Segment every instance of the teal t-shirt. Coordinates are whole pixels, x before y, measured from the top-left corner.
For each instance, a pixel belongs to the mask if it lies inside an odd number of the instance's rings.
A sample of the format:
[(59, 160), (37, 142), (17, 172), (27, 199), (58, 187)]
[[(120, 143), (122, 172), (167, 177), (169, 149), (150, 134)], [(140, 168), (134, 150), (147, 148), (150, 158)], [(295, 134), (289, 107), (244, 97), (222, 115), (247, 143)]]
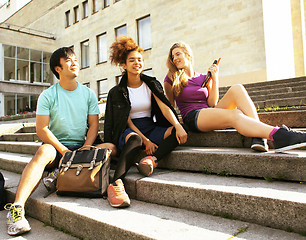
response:
[(43, 92), (39, 96), (36, 115), (49, 115), (49, 129), (63, 145), (81, 145), (85, 142), (87, 130), (87, 119), (88, 115), (98, 115), (99, 111), (97, 99), (94, 92), (87, 87), (79, 83), (77, 87), (74, 91), (69, 91), (62, 88), (58, 82)]

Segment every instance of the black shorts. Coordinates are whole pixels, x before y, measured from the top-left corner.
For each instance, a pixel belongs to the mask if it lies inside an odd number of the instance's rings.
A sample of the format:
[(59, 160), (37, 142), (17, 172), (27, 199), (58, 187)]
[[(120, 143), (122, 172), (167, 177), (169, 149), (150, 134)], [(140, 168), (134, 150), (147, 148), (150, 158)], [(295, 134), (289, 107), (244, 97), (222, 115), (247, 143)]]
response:
[(197, 125), (197, 121), (199, 113), (202, 109), (196, 109), (191, 111), (190, 111), (183, 120), (185, 125), (187, 126), (190, 131), (197, 132), (202, 132), (198, 129)]
[[(47, 171), (53, 171), (54, 169), (59, 167), (59, 163), (62, 157), (62, 155), (57, 149), (56, 151), (56, 156), (53, 162), (52, 163), (47, 165), (46, 168)], [(63, 145), (66, 147), (70, 150), (73, 151), (78, 149), (84, 145)], [(42, 145), (45, 144), (44, 142)]]

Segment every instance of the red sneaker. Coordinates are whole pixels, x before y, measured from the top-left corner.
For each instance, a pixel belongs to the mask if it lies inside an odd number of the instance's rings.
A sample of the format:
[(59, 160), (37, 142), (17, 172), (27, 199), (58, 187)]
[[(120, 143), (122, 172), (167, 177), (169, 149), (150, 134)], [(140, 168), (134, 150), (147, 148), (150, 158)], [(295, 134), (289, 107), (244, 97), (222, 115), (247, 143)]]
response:
[(153, 172), (154, 168), (155, 169), (157, 165), (158, 164), (154, 161), (157, 160), (156, 157), (152, 156), (148, 156), (140, 160), (139, 164), (136, 164), (139, 171), (139, 172), (145, 176), (150, 176)]
[(121, 179), (119, 179), (115, 181), (115, 185), (111, 184), (109, 186), (107, 190), (108, 198), (108, 200), (111, 206), (114, 207), (126, 207), (130, 206), (130, 201), (129, 197), (125, 191), (125, 189), (123, 183)]

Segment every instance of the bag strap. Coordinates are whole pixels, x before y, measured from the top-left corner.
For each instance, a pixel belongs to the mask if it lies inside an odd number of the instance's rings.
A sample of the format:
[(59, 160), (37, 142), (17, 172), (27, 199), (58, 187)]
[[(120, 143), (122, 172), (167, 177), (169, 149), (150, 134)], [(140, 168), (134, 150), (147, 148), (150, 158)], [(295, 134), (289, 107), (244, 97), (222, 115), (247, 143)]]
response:
[(90, 145), (86, 145), (84, 146), (83, 146), (75, 151), (83, 150), (81, 149), (89, 147), (91, 149), (102, 149), (95, 146)]
[(94, 155), (92, 161), (90, 163), (90, 168), (89, 166), (88, 170), (92, 170), (94, 167), (96, 162), (95, 161), (97, 157), (98, 153), (98, 152), (100, 148), (95, 148), (94, 153)]
[(76, 153), (76, 151), (73, 151), (71, 156), (68, 162), (66, 163), (67, 165), (64, 169), (65, 172), (68, 170), (72, 163), (75, 155)]

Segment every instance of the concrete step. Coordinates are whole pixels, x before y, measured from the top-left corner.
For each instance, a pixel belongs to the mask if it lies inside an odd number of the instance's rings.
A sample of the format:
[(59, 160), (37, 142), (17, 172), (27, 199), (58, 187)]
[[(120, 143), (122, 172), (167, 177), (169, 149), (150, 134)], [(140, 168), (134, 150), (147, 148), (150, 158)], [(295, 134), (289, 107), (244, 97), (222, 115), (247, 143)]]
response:
[(7, 211), (0, 211), (1, 224), (0, 225), (0, 239), (4, 240), (5, 239), (13, 239), (11, 238), (17, 239), (38, 240), (44, 239), (45, 240), (52, 240), (56, 239), (65, 240), (77, 240), (80, 238), (75, 237), (70, 234), (65, 233), (59, 230), (47, 225), (42, 222), (30, 217), (27, 217), (28, 222), (29, 220), (30, 225), (33, 230), (28, 233), (23, 235), (23, 237), (11, 237), (7, 235), (7, 231), (6, 224), (5, 225)]
[(209, 174), (228, 175), (232, 175), (250, 177), (257, 177), (269, 179), (277, 179), (295, 181), (306, 181), (306, 151), (298, 150), (294, 150), (283, 153), (275, 153), (272, 151), (265, 153), (257, 153), (250, 149), (232, 148), (185, 147), (178, 147), (177, 149), (167, 156), (164, 160), (159, 163), (159, 168), (189, 171), (201, 172)]
[(262, 89), (253, 91), (248, 91), (248, 93), (251, 97), (259, 95), (263, 95), (267, 96), (271, 94), (279, 94), (281, 93), (287, 96), (287, 94), (292, 93), (298, 92), (305, 93), (306, 91), (306, 83), (302, 83), (304, 84), (297, 85), (291, 86), (293, 87), (285, 86), (283, 88), (279, 88), (273, 89), (275, 88), (269, 89)]
[(271, 112), (259, 113), (259, 117), (261, 121), (267, 124), (274, 126), (280, 126), (283, 124), (291, 128), (306, 128), (306, 110), (299, 110), (297, 111), (281, 111)]
[[(238, 230), (237, 223), (239, 227), (248, 227), (245, 235), (239, 234), (236, 239), (274, 239), (270, 231), (281, 234), (276, 239), (304, 239), (300, 235), (289, 233), (271, 228), (283, 229), (300, 232), (304, 230), (303, 225), (305, 221), (305, 189), (301, 188), (299, 184), (271, 183), (255, 180), (238, 179), (173, 172), (157, 171), (151, 178), (143, 178), (133, 169), (125, 181), (126, 190), (132, 198), (131, 207), (124, 209), (112, 209), (106, 200), (100, 199), (88, 199), (59, 197), (53, 194), (46, 198), (41, 197), (47, 192), (43, 186), (39, 186), (26, 204), (26, 213), (39, 220), (89, 239), (204, 239), (229, 239)], [(4, 171), (4, 175), (7, 181), (9, 200), (12, 201), (20, 175)], [(267, 224), (270, 228), (262, 227), (254, 224)]]
[(26, 154), (30, 154), (34, 155), (41, 144), (40, 142), (14, 142), (4, 141), (0, 141), (0, 151), (6, 152), (17, 153)]
[[(223, 175), (231, 175), (251, 177), (256, 177), (272, 179), (277, 179), (293, 181), (306, 181), (306, 151), (300, 150), (294, 150), (283, 153), (275, 153), (273, 150), (266, 153), (257, 153), (250, 149), (242, 148), (188, 147), (178, 147), (162, 161), (159, 164), (159, 168), (196, 172), (200, 172)], [(8, 151), (1, 150), (0, 155), (0, 167), (7, 170), (21, 172), (27, 163), (35, 153), (39, 145), (34, 143), (20, 146), (16, 152), (10, 151), (10, 149), (14, 149), (15, 141), (10, 144), (0, 144), (0, 146), (6, 146)], [(135, 156), (135, 161), (139, 161), (144, 156), (144, 152), (138, 156)]]
[[(289, 88), (300, 87), (304, 87), (306, 84), (306, 77), (299, 77), (301, 78), (296, 78), (279, 80), (269, 81), (259, 82), (255, 83), (243, 84), (245, 88), (246, 88), (248, 92), (253, 92), (251, 91), (258, 92), (264, 90), (284, 89)], [(220, 93), (224, 93), (228, 90), (230, 86), (226, 86), (228, 87), (220, 87), (220, 90), (219, 88)]]
[(306, 97), (304, 96), (300, 97), (288, 98), (276, 99), (275, 99), (259, 101), (254, 102), (255, 106), (258, 108), (262, 109), (272, 107), (288, 107), (295, 106), (296, 108), (305, 106), (306, 101)]
[[(260, 93), (256, 94), (258, 95), (251, 96), (253, 102), (263, 101), (277, 99), (283, 99), (284, 97), (288, 98), (292, 98), (301, 97), (306, 95), (306, 91), (296, 91), (298, 92), (285, 93), (285, 94), (281, 92), (280, 94), (280, 92), (272, 94), (272, 93), (268, 95), (263, 95)], [(304, 104), (306, 103), (304, 102), (303, 102)]]
[(12, 134), (6, 134), (0, 137), (1, 141), (25, 141), (34, 142), (38, 141), (41, 142), (41, 141), (36, 134), (37, 133), (14, 133)]
[[(189, 139), (187, 143), (188, 146), (208, 146), (231, 147), (250, 147), (251, 138), (244, 137), (239, 134), (236, 130), (226, 129), (228, 130), (221, 130), (198, 134), (194, 133), (189, 133)], [(306, 110), (301, 110), (299, 111), (283, 111), (271, 112), (259, 113), (260, 120), (265, 123), (274, 126), (280, 126), (284, 124), (289, 127), (293, 128), (297, 128), (301, 129), (306, 128)], [(0, 138), (1, 141), (34, 141), (42, 142), (35, 133), (35, 126), (26, 126), (22, 128), (19, 127), (15, 128), (11, 128), (7, 130), (8, 134), (3, 134)], [(104, 129), (104, 123), (102, 120), (99, 124), (99, 129), (102, 130)], [(101, 131), (100, 135), (103, 139), (103, 131)], [(272, 143), (270, 147), (273, 147)]]
[[(303, 231), (305, 224), (305, 189), (301, 189), (299, 185), (279, 183), (272, 184), (241, 179), (220, 178), (215, 179), (210, 176), (206, 177), (198, 174), (186, 175), (186, 173), (176, 173), (166, 172), (158, 173), (149, 178), (142, 178), (134, 171), (125, 182), (126, 189), (131, 189), (136, 195), (129, 208), (121, 209), (111, 208), (106, 200), (100, 199), (91, 199), (64, 197), (58, 197), (55, 193), (46, 198), (42, 197), (46, 191), (41, 184), (31, 196), (26, 205), (26, 214), (54, 226), (75, 234), (81, 238), (96, 239), (232, 239), (283, 239), (305, 239), (301, 235), (271, 228), (277, 226), (288, 231)], [(4, 171), (9, 201), (13, 199), (20, 176), (16, 174)], [(237, 214), (248, 221), (233, 220)], [(229, 218), (231, 210), (233, 216), (229, 219), (217, 217), (219, 215)], [(254, 222), (266, 223), (268, 227), (261, 226)]]

